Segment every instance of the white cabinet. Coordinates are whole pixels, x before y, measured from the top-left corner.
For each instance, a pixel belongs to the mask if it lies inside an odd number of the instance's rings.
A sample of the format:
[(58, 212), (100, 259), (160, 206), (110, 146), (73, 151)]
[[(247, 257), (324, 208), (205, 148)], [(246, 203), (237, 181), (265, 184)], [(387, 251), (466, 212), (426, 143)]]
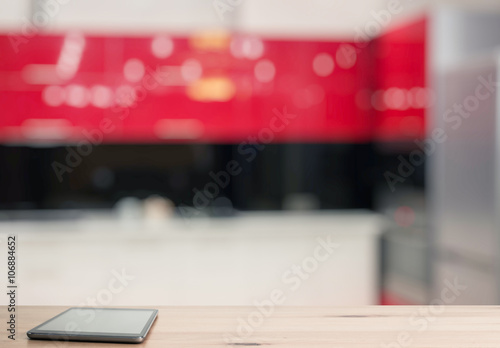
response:
[[(18, 234), (20, 305), (69, 305), (90, 304), (89, 299), (100, 305), (254, 305), (270, 298), (273, 291), (282, 291), (285, 305), (366, 305), (378, 303), (378, 239), (381, 228), (378, 215), (367, 212), (325, 212), (312, 213), (283, 212), (245, 213), (233, 218), (213, 219), (187, 225), (181, 220), (174, 220), (167, 224), (154, 226), (131, 221), (125, 225), (116, 220), (104, 219), (70, 222), (0, 223), (0, 231), (8, 231)], [(125, 276), (117, 276), (116, 272), (125, 272)]]

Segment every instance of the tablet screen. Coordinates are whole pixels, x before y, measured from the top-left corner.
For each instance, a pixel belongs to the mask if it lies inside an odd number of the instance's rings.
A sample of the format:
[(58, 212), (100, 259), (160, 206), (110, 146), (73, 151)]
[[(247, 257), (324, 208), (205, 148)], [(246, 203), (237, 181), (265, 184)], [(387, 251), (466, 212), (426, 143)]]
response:
[(142, 332), (148, 323), (155, 311), (146, 309), (108, 309), (86, 308), (72, 308), (58, 316), (44, 323), (35, 329), (38, 331), (62, 331), (68, 333), (98, 333), (115, 334), (138, 335)]

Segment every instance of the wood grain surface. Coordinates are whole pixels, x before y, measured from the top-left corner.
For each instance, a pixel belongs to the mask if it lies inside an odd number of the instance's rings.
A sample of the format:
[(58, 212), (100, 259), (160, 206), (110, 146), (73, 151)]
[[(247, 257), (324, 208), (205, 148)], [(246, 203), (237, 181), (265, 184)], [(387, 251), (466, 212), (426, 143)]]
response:
[[(448, 347), (452, 348), (469, 347), (500, 347), (500, 307), (492, 306), (452, 306), (448, 307), (406, 306), (339, 307), (330, 308), (288, 307), (262, 308), (267, 311), (265, 316), (255, 307), (196, 307), (159, 307), (160, 312), (145, 342), (138, 345), (142, 347), (194, 347), (198, 348), (209, 347), (298, 347), (302, 348), (321, 347), (378, 347), (382, 348), (417, 347)], [(60, 342), (27, 339), (26, 332), (37, 325), (68, 308), (66, 307), (25, 306), (17, 308), (16, 341), (7, 339), (7, 307), (0, 307), (3, 328), (0, 340), (0, 347), (117, 347), (112, 343)]]

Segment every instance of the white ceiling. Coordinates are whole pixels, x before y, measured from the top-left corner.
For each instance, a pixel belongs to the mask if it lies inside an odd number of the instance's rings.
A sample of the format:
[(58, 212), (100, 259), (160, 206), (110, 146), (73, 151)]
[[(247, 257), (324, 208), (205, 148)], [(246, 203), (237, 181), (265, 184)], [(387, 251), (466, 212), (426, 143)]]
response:
[[(368, 23), (375, 21), (378, 13), (389, 10), (389, 3), (396, 1), (402, 9), (401, 13), (391, 15), (390, 22), (394, 22), (404, 16), (418, 12), (428, 4), (445, 3), (500, 9), (500, 0), (273, 0), (0, 0), (0, 30), (6, 31), (19, 29), (29, 21), (33, 14), (38, 12), (43, 3), (52, 4), (50, 19), (49, 24), (42, 30), (55, 31), (63, 31), (69, 29), (79, 29), (94, 32), (138, 34), (159, 31), (186, 33), (194, 30), (220, 28), (255, 32), (269, 36), (288, 37), (353, 37), (357, 31)], [(224, 6), (224, 4), (236, 4), (235, 6), (227, 5), (227, 11), (220, 15), (216, 9), (216, 5)]]

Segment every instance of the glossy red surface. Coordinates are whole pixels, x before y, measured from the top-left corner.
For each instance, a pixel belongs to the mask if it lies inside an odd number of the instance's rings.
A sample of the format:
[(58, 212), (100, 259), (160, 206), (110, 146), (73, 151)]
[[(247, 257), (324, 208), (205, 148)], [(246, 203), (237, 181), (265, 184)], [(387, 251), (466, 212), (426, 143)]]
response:
[[(238, 35), (214, 40), (197, 41), (192, 38), (163, 36), (156, 41), (156, 51), (151, 48), (155, 37), (100, 37), (77, 34), (59, 35), (38, 35), (21, 42), (14, 36), (0, 35), (0, 139), (1, 143), (18, 142), (73, 142), (88, 138), (96, 142), (241, 142), (246, 141), (273, 142), (365, 142), (373, 140), (388, 141), (424, 136), (424, 108), (373, 110), (373, 90), (385, 90), (394, 87), (410, 90), (415, 87), (425, 87), (425, 20), (383, 35), (368, 45), (352, 42), (278, 41)], [(333, 71), (328, 75), (333, 61)]]
[(390, 30), (373, 41), (374, 50), (373, 55), (376, 66), (374, 80), (376, 84), (373, 98), (375, 105), (375, 121), (373, 137), (377, 141), (411, 141), (415, 139), (425, 138), (425, 111), (432, 101), (432, 92), (427, 88), (426, 77), (426, 54), (427, 20), (424, 18)]

